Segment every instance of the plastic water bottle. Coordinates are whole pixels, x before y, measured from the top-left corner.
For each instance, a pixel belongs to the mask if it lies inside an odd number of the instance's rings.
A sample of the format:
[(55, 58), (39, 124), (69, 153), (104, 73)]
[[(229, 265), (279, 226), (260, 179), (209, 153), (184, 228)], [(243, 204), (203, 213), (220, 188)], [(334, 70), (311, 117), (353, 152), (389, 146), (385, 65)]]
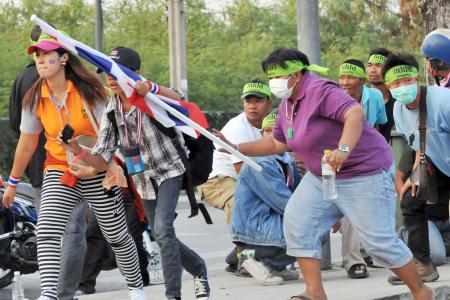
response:
[(323, 191), (323, 198), (326, 200), (333, 200), (337, 199), (336, 179), (335, 176), (336, 176), (335, 172), (331, 167), (326, 161), (326, 160), (330, 154), (331, 156), (331, 150), (324, 150), (324, 155), (322, 159), (321, 167), (322, 177), (323, 183), (322, 181)]
[(14, 274), (12, 290), (12, 300), (27, 300), (24, 296), (24, 289), (21, 275), (19, 271), (15, 271)]

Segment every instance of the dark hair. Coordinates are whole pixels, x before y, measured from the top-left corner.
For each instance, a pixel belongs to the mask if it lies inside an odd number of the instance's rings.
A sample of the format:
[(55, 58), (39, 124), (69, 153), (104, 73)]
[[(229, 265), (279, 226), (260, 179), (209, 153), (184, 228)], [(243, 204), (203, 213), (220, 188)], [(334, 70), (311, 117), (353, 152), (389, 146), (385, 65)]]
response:
[(414, 67), (418, 70), (419, 69), (419, 65), (416, 59), (413, 55), (409, 54), (404, 54), (398, 53), (400, 54), (392, 54), (388, 56), (382, 68), (382, 74), (383, 78), (384, 78), (388, 70), (399, 65), (406, 65)]
[(34, 25), (30, 33), (30, 39), (33, 41), (37, 42), (42, 32), (42, 30), (39, 25)]
[[(310, 65), (308, 58), (305, 54), (294, 48), (277, 48), (268, 55), (262, 62), (262, 67), (263, 71), (267, 73), (268, 66), (274, 64), (279, 65), (284, 68), (286, 67), (286, 61), (300, 61), (306, 66)], [(302, 74), (306, 72), (306, 70), (302, 70)]]
[(258, 78), (256, 78), (252, 80), (247, 83), (258, 83), (267, 85), (268, 84), (264, 81)]
[[(61, 58), (66, 52), (69, 56), (65, 66), (65, 75), (66, 79), (71, 80), (82, 97), (90, 106), (94, 106), (96, 101), (106, 101), (108, 95), (104, 85), (97, 76), (83, 65), (78, 57), (62, 48), (59, 48), (55, 50)], [(37, 100), (39, 102), (41, 95), (41, 88), (44, 81), (44, 78), (39, 78), (28, 91), (25, 95), (23, 101), (23, 107), (31, 110)]]
[[(30, 39), (33, 41), (37, 42), (42, 32), (42, 30), (40, 26), (38, 25), (34, 25), (30, 33)], [(49, 23), (48, 23), (50, 26), (56, 29), (56, 28), (53, 24)]]
[(392, 52), (384, 48), (376, 48), (372, 50), (371, 50), (369, 54), (369, 57), (375, 54), (381, 55), (387, 57), (392, 54)]
[(365, 67), (363, 62), (359, 60), (353, 59), (348, 59), (343, 62), (343, 64), (346, 63), (352, 64), (357, 66), (361, 68), (365, 71)]

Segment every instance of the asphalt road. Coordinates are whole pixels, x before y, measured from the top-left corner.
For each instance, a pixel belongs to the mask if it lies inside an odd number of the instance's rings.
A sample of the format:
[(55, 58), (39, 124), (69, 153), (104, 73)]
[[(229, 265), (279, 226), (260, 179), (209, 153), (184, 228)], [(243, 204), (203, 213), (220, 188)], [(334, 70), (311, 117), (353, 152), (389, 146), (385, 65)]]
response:
[[(216, 208), (207, 208), (213, 220), (214, 224), (208, 226), (204, 221), (201, 215), (194, 218), (188, 218), (189, 213), (188, 202), (182, 197), (177, 210), (179, 214), (175, 223), (177, 235), (180, 239), (197, 252), (204, 258), (208, 266), (208, 271), (210, 275), (216, 275), (225, 273), (224, 269), (225, 265), (224, 258), (233, 248), (228, 230), (224, 220), (224, 213)], [(101, 273), (97, 280), (96, 292), (106, 292), (126, 289), (126, 283), (119, 271), (117, 269)], [(25, 288), (25, 296), (30, 300), (34, 300), (38, 298), (40, 294), (40, 287), (39, 274), (36, 273), (23, 275), (23, 279)], [(0, 300), (11, 300), (11, 285), (0, 290)], [(185, 271), (184, 275), (186, 279), (191, 277)]]

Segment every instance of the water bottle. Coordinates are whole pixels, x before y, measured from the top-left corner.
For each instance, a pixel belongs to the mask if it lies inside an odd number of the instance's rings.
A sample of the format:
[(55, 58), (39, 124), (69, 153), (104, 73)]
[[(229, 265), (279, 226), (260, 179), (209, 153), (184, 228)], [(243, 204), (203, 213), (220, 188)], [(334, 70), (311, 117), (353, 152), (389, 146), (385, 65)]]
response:
[(19, 271), (15, 271), (14, 274), (12, 290), (12, 300), (27, 300), (24, 296), (24, 291), (23, 284), (20, 272)]
[(333, 200), (337, 199), (336, 180), (335, 176), (336, 176), (335, 172), (331, 167), (326, 161), (327, 157), (331, 154), (331, 150), (324, 150), (324, 155), (322, 159), (321, 166), (322, 177), (323, 197), (326, 200)]

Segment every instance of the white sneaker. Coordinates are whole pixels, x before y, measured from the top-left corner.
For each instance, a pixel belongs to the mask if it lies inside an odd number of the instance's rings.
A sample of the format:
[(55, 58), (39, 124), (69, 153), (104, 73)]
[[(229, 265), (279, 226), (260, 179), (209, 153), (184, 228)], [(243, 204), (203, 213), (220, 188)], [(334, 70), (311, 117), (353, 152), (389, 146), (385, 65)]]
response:
[(279, 271), (272, 270), (272, 273), (273, 275), (281, 277), (284, 281), (293, 280), (297, 280), (299, 277), (299, 273), (295, 270), (290, 270), (286, 268), (285, 270)]
[(54, 299), (47, 296), (40, 296), (40, 297), (35, 300), (54, 300)]
[(148, 300), (148, 299), (145, 292), (143, 288), (138, 288), (140, 289), (131, 289), (129, 292), (130, 296), (130, 300)]
[(264, 264), (252, 258), (247, 258), (243, 263), (244, 268), (260, 283), (263, 285), (268, 285), (266, 286), (274, 285), (278, 285), (283, 284), (283, 279), (282, 277), (273, 275), (271, 271), (267, 268), (264, 265)]

